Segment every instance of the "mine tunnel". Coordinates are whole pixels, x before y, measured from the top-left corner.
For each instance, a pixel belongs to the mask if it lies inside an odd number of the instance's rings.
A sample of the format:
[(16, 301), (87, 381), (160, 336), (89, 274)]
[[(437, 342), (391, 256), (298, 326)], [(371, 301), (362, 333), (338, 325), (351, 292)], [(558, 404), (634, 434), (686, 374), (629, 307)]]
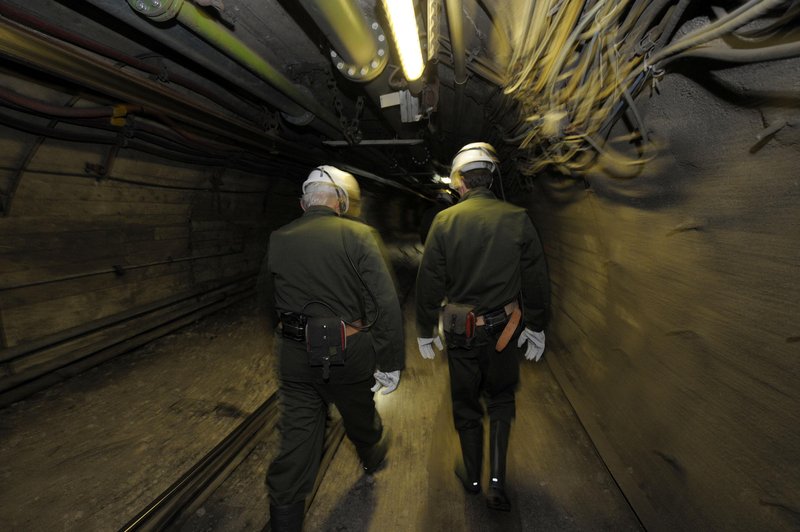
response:
[[(376, 407), (393, 438), (382, 469), (366, 476), (332, 406), (320, 469), (305, 512), (304, 530), (800, 530), (800, 208), (800, 4), (796, 1), (408, 0), (406, 27), (389, 12), (400, 0), (3, 0), (0, 5), (0, 528), (4, 530), (265, 530), (270, 526), (265, 473), (278, 448), (276, 348), (258, 286), (271, 232), (301, 217), (301, 185), (315, 167), (328, 164), (354, 175), (361, 188), (361, 218), (381, 235), (402, 310), (405, 364), (397, 390), (375, 396)], [(450, 406), (447, 353), (423, 360), (417, 348), (415, 281), (425, 244), (419, 234), (449, 189), (451, 162), (459, 148), (474, 141), (492, 144), (499, 161), (492, 194), (527, 211), (544, 248), (552, 297), (542, 360), (521, 362), (508, 457), (509, 512), (495, 512), (463, 489), (453, 471), (460, 454)]]

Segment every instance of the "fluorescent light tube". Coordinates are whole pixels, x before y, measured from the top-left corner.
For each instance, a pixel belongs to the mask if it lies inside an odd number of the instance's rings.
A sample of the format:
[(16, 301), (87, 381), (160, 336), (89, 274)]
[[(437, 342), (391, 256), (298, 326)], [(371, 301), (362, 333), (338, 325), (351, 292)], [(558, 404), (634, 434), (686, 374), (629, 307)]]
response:
[(383, 0), (384, 7), (387, 13), (391, 29), (400, 58), (401, 65), (405, 76), (408, 81), (414, 81), (422, 75), (424, 67), (419, 39), (419, 34), (412, 0)]

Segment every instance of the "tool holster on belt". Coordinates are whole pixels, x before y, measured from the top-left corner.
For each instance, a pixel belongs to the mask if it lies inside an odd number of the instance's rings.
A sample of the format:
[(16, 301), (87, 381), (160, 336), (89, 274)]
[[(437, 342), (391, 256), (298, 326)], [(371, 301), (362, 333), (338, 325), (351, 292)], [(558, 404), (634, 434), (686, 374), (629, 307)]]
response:
[(443, 309), (442, 320), (447, 348), (470, 348), (475, 334), (476, 318), (473, 311), (474, 307), (467, 305), (448, 303)]

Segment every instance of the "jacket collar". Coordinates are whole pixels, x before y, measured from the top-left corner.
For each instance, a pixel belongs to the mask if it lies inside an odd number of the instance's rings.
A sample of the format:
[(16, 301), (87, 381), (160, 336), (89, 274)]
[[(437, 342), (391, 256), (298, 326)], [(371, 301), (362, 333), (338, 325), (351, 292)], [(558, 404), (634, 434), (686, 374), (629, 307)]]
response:
[(322, 205), (313, 205), (308, 207), (303, 214), (304, 218), (306, 216), (316, 217), (314, 216), (338, 216), (336, 212), (332, 208)]
[(496, 196), (486, 187), (479, 187), (472, 189), (470, 189), (460, 198), (459, 203), (463, 202), (468, 199), (473, 198), (487, 198), (496, 199)]

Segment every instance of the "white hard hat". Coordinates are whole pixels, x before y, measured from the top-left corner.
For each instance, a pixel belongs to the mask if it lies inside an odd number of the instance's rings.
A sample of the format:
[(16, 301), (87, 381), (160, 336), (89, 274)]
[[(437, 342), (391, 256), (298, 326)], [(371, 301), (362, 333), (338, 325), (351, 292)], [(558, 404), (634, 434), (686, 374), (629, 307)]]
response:
[(341, 204), (340, 215), (348, 211), (350, 204), (350, 196), (355, 191), (358, 195), (358, 199), (360, 199), (360, 191), (356, 180), (351, 174), (329, 165), (322, 165), (313, 169), (302, 186), (302, 191), (305, 195), (307, 186), (312, 183), (324, 183), (335, 186)]
[(480, 168), (484, 168), (488, 169), (494, 173), (497, 170), (499, 162), (496, 151), (491, 144), (483, 142), (475, 142), (466, 145), (460, 149), (454, 158), (452, 163), (450, 177), (452, 185), (457, 187), (460, 182), (461, 176), (463, 172)]
[(353, 217), (360, 217), (361, 213), (361, 194), (358, 182), (352, 174), (348, 173), (343, 173), (342, 185), (347, 195), (348, 205), (344, 212)]

